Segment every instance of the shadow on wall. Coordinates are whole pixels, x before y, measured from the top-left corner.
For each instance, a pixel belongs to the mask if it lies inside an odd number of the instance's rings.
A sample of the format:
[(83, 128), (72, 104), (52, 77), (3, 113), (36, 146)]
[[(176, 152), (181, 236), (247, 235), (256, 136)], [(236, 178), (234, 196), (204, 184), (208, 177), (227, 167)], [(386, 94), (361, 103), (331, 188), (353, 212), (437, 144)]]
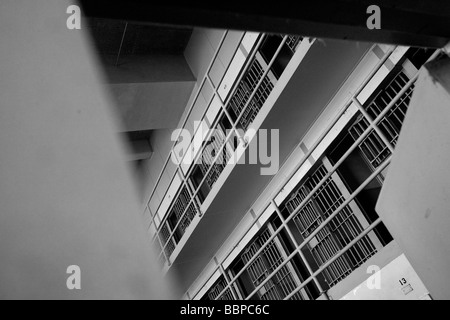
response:
[[(124, 147), (116, 137), (116, 120), (110, 114), (111, 100), (104, 94), (96, 62), (82, 30), (68, 30), (66, 23), (69, 16), (66, 11), (73, 1), (50, 0), (45, 2), (27, 3), (8, 1), (2, 4), (0, 14), (0, 73), (0, 94), (1, 98), (0, 119), (0, 256), (0, 299), (155, 299), (172, 298), (177, 292), (171, 281), (162, 277), (145, 230), (132, 176), (124, 159)], [(74, 265), (79, 266), (81, 290), (69, 290), (67, 268)]]

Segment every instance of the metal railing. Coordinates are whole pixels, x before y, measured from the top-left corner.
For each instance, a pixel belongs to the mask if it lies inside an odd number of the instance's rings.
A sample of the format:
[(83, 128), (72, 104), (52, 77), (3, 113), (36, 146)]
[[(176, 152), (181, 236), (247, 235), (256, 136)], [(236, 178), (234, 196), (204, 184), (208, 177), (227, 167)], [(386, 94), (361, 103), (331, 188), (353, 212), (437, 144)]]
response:
[[(253, 260), (246, 269), (255, 288), (284, 261), (282, 252), (283, 248), (278, 245), (275, 239), (269, 240), (270, 232), (268, 228), (242, 253), (241, 258), (244, 263)], [(287, 296), (300, 284), (293, 276), (293, 269), (286, 265), (274, 275), (273, 279), (267, 282), (259, 292), (259, 298), (262, 300), (280, 300)], [(299, 293), (292, 296), (293, 300), (304, 300), (304, 297)], [(253, 259), (261, 246), (265, 246), (264, 250)]]
[[(275, 84), (272, 82), (268, 76), (263, 77), (262, 84), (257, 87), (258, 82), (262, 79), (265, 70), (259, 61), (255, 58), (254, 58), (249, 69), (243, 79), (239, 84), (232, 97), (228, 106), (233, 111), (236, 116), (242, 113), (243, 114), (241, 118), (238, 122), (241, 127), (245, 130), (247, 130), (249, 126), (253, 121), (266, 100), (273, 89)], [(250, 103), (248, 104), (249, 99), (253, 92), (256, 92)]]
[[(329, 133), (347, 110), (352, 101), (351, 97), (343, 106), (323, 130), (319, 136), (313, 143), (309, 150), (303, 156), (292, 171), (292, 175), (305, 163), (317, 148), (324, 140)], [(353, 94), (354, 97), (360, 94), (367, 84), (374, 76), (384, 64), (394, 49), (392, 48), (386, 52), (384, 56), (374, 67)], [(257, 222), (263, 215), (264, 211), (262, 211), (256, 215), (251, 223), (236, 241), (236, 245), (244, 239), (248, 231), (255, 226)], [(229, 282), (229, 286), (233, 284), (244, 270), (242, 270), (234, 276)], [(320, 285), (316, 277), (312, 277), (313, 281), (317, 284), (318, 288)], [(308, 263), (306, 263), (307, 268), (310, 273), (313, 273)], [(297, 249), (297, 253), (301, 256), (303, 256), (302, 250)], [(287, 225), (287, 221), (283, 219), (283, 226)], [(274, 192), (275, 196), (282, 188)], [(272, 198), (271, 202), (274, 206), (275, 202)], [(223, 259), (227, 259), (231, 252)], [(279, 209), (275, 206), (275, 207), (280, 215)], [(279, 232), (280, 228), (274, 232)], [(299, 244), (296, 248), (300, 248)], [(323, 294), (325, 291), (321, 291)]]
[[(412, 93), (414, 85), (411, 85), (407, 91), (403, 94), (392, 109), (382, 118), (378, 124), (378, 130), (383, 134), (381, 135), (373, 130), (363, 141), (359, 147), (367, 161), (371, 164), (372, 168), (378, 167), (392, 152), (398, 138), (400, 131)], [(407, 77), (401, 70), (386, 87), (376, 95), (376, 96), (367, 106), (367, 116), (361, 115), (349, 130), (349, 132), (353, 139), (357, 139), (361, 134), (369, 125), (369, 119), (378, 116), (384, 109), (396, 94), (405, 86), (408, 81)], [(383, 141), (382, 136), (384, 135), (387, 141)]]
[[(413, 85), (417, 78), (417, 74), (406, 83), (401, 90), (397, 92), (390, 102), (387, 103), (384, 109), (377, 115), (375, 119), (369, 119), (369, 125), (355, 141), (349, 149), (333, 167), (328, 174), (323, 177), (319, 183), (298, 205), (298, 209), (294, 210), (282, 223), (282, 224), (272, 235), (268, 240), (273, 239), (284, 228), (288, 228), (287, 223), (295, 217), (298, 213), (300, 208), (306, 205), (313, 196), (334, 172), (338, 167), (363, 141), (374, 129), (375, 125), (381, 122), (387, 114), (393, 110), (394, 106), (405, 101), (405, 94), (410, 95)], [(245, 298), (248, 299), (258, 292), (284, 265), (298, 253), (301, 253), (301, 249), (311, 242), (315, 236), (337, 217), (342, 210), (374, 179), (389, 165), (392, 156), (388, 156), (362, 184), (342, 203), (334, 210), (332, 214), (303, 241), (291, 255), (255, 288), (256, 289)], [(377, 219), (346, 245), (329, 260), (313, 273), (296, 289), (288, 296), (284, 299), (289, 299), (306, 286), (311, 281), (316, 281), (317, 276), (322, 273), (339, 258), (361, 242), (382, 220)], [(389, 50), (353, 95), (349, 101), (331, 122), (302, 159), (296, 168), (299, 168), (314, 151), (333, 127), (361, 91), (388, 58), (393, 50)], [(230, 281), (230, 285), (237, 280), (242, 273), (264, 249), (265, 248), (261, 248), (255, 253), (254, 258), (248, 260), (240, 272), (237, 273)], [(254, 218), (254, 222), (247, 228), (250, 229), (256, 223), (263, 213), (262, 212)], [(383, 141), (390, 141), (382, 132), (382, 136)], [(433, 59), (439, 54), (439, 50), (429, 58)], [(242, 240), (239, 238), (237, 244)], [(242, 238), (246, 235), (244, 232)]]
[[(207, 183), (210, 190), (214, 185), (223, 171), (230, 156), (226, 147), (230, 140), (234, 131), (236, 131), (237, 125), (241, 120), (248, 126), (255, 118), (258, 112), (275, 86), (271, 83), (267, 83), (270, 69), (289, 36), (285, 36), (271, 61), (263, 72), (259, 72), (260, 76), (255, 78), (255, 74), (251, 73), (253, 78), (245, 77), (240, 77), (237, 85), (228, 101), (230, 104), (235, 94), (239, 95), (238, 91), (239, 85), (243, 82), (250, 83), (250, 81), (254, 81), (252, 85), (253, 90), (248, 92), (249, 94), (247, 100), (243, 105), (236, 121), (232, 122), (233, 129), (226, 135), (224, 134), (219, 137), (215, 137), (220, 131), (220, 124), (216, 120), (216, 130), (209, 133), (205, 140), (210, 141), (214, 137), (213, 146), (205, 145), (201, 151), (197, 156), (194, 163), (200, 162), (199, 166), (203, 177), (201, 181), (196, 185), (191, 197), (185, 208), (184, 212), (180, 215), (177, 222), (175, 221), (170, 229), (167, 226), (167, 214), (165, 219), (161, 224), (159, 234), (162, 235), (161, 240), (163, 249), (160, 255), (166, 252), (166, 260), (170, 263), (169, 258), (173, 252), (178, 241), (173, 238), (188, 211), (190, 206), (198, 207), (197, 198), (198, 200), (203, 183)], [(191, 178), (195, 164), (189, 169), (184, 182), (187, 186), (188, 182)], [(256, 64), (252, 63), (245, 68), (244, 75), (249, 69)], [(255, 50), (255, 53), (259, 50), (260, 40)], [(215, 155), (211, 153), (211, 147), (215, 150)], [(253, 53), (249, 58), (256, 60)], [(172, 208), (174, 202), (176, 202), (177, 196), (172, 204), (169, 208)], [(219, 159), (219, 164), (216, 163), (221, 156), (226, 159)], [(164, 234), (161, 233), (165, 227)], [(190, 222), (193, 219), (186, 219)], [(207, 161), (203, 161), (206, 157)], [(183, 236), (184, 232), (179, 236)], [(202, 160), (198, 161), (199, 157)]]
[[(338, 252), (347, 244), (364, 230), (350, 207), (346, 206), (308, 245), (310, 251), (316, 263), (320, 266), (324, 264)], [(296, 226), (303, 238), (305, 238), (315, 230), (345, 199), (332, 177), (330, 177), (306, 204), (300, 209), (298, 213), (293, 219)], [(367, 238), (362, 241), (345, 255), (339, 258), (324, 271), (324, 275), (329, 286), (333, 286), (344, 278), (373, 255), (377, 250), (373, 243)], [(319, 181), (326, 175), (327, 169), (322, 164), (291, 197), (291, 199), (286, 203), (286, 207), (289, 213), (293, 212), (306, 197), (309, 189), (314, 188)]]
[(235, 300), (233, 295), (231, 289), (227, 289), (224, 294), (223, 294), (219, 297), (219, 295), (226, 286), (227, 284), (223, 276), (222, 275), (219, 279), (212, 287), (207, 293), (208, 298), (211, 300), (216, 300), (218, 297), (220, 299), (217, 300)]

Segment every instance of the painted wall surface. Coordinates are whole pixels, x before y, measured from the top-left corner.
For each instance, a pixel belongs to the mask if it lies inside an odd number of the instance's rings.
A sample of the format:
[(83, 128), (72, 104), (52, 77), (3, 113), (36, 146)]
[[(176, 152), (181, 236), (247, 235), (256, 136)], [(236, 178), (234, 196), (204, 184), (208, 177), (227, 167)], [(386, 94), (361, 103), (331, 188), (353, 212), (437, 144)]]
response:
[(122, 57), (119, 64), (115, 66), (115, 57), (105, 56), (101, 57), (105, 71), (105, 76), (108, 88), (116, 99), (117, 111), (123, 121), (123, 131), (133, 131), (168, 128), (175, 128), (178, 124), (193, 90), (196, 81), (183, 55), (168, 55), (154, 54), (152, 55), (136, 55)]
[(377, 204), (377, 211), (385, 224), (402, 249), (434, 299), (450, 299), (450, 279), (449, 275), (450, 257), (450, 217), (449, 213), (450, 203), (450, 177), (448, 167), (450, 160), (450, 141), (449, 134), (450, 112), (450, 59), (446, 59), (429, 63), (421, 70), (392, 161)]
[(429, 293), (425, 286), (404, 254), (402, 254), (379, 271), (375, 272), (376, 269), (373, 269), (374, 274), (342, 298), (341, 300), (430, 300)]
[[(171, 140), (172, 130), (166, 130), (161, 128), (180, 128), (186, 117), (195, 95), (199, 88), (208, 67), (224, 33), (224, 30), (195, 28), (184, 54), (187, 63), (197, 81), (191, 90), (190, 96), (184, 104), (183, 115), (176, 117), (171, 116), (166, 107), (162, 103), (157, 104), (160, 115), (158, 119), (169, 119), (176, 120), (177, 126), (173, 125), (161, 127), (161, 123), (153, 125), (161, 130), (155, 130), (151, 138), (151, 144), (154, 150), (153, 158), (145, 161), (139, 178), (141, 189), (143, 191), (142, 198), (144, 202), (149, 200), (150, 195), (172, 147), (174, 142)], [(194, 121), (199, 121), (204, 112), (208, 106), (213, 94), (213, 89), (209, 82), (205, 82), (201, 89), (185, 127), (190, 131), (192, 135), (195, 133), (194, 126)], [(168, 166), (162, 174), (162, 178), (149, 203), (150, 210), (155, 213), (163, 197), (176, 169), (174, 162), (169, 162)], [(225, 62), (229, 62), (231, 55), (237, 47), (242, 32), (231, 31), (226, 39), (228, 39), (219, 53), (219, 57)], [(174, 93), (174, 98), (184, 92), (176, 88), (172, 88), (171, 92)], [(177, 86), (181, 83), (173, 83)]]
[(185, 50), (185, 57), (187, 62), (190, 67), (192, 72), (197, 80), (198, 84), (200, 84), (206, 72), (207, 68), (211, 61), (215, 51), (216, 50), (225, 31), (222, 30), (199, 28), (195, 28), (191, 36), (191, 38)]
[[(168, 129), (161, 129), (159, 130), (154, 130), (150, 138), (150, 142), (153, 150), (152, 158), (143, 162), (142, 166), (143, 170), (140, 172), (140, 176), (138, 178), (141, 182), (142, 198), (145, 205), (149, 200), (149, 198), (159, 176), (163, 168), (174, 141), (171, 140), (172, 130)], [(175, 172), (176, 168), (174, 162), (169, 161), (165, 171), (163, 172), (157, 188), (149, 204), (152, 214), (156, 212), (159, 204), (164, 196), (165, 193)]]
[[(312, 124), (335, 94), (338, 88), (343, 84), (362, 58), (370, 48), (370, 44), (355, 43), (338, 41), (327, 41), (326, 45), (322, 43), (314, 43), (305, 56), (285, 71), (290, 73), (289, 78), (285, 78), (286, 86), (280, 81), (278, 87), (279, 96), (272, 95), (266, 102), (269, 106), (271, 99), (275, 103), (260, 127), (266, 129), (279, 129), (280, 135), (279, 163), (282, 165), (302, 139)], [(194, 226), (192, 235), (185, 236), (186, 244), (171, 266), (170, 272), (179, 275), (182, 288), (186, 291), (224, 242), (230, 235), (254, 202), (261, 194), (273, 177), (260, 175), (260, 165), (236, 165), (227, 177), (225, 182), (215, 196), (209, 196), (212, 202), (198, 224)]]
[(138, 83), (109, 84), (108, 88), (113, 96), (116, 100), (118, 114), (123, 121), (123, 131), (133, 131), (170, 128), (175, 129), (184, 110), (194, 87), (194, 81), (189, 81), (185, 82), (160, 82)]
[(165, 54), (153, 54), (149, 55), (140, 55), (126, 56), (121, 58), (117, 66), (115, 66), (117, 56), (105, 56), (101, 57), (103, 66), (105, 69), (106, 82), (110, 83), (131, 83), (154, 82), (170, 82), (197, 81), (193, 74), (183, 55)]
[(396, 259), (403, 254), (396, 241), (392, 240), (389, 244), (382, 248), (373, 256), (344, 279), (328, 290), (328, 293), (331, 298), (335, 300), (340, 299), (347, 295), (348, 293), (361, 284), (366, 284), (368, 279), (374, 272), (374, 266), (381, 269)]
[[(195, 94), (199, 89), (208, 67), (212, 60), (215, 51), (218, 47), (225, 30), (201, 28), (194, 28), (192, 35), (184, 53), (185, 58), (194, 76), (197, 80), (187, 105), (189, 106), (194, 102)], [(187, 116), (188, 108), (187, 106), (179, 123), (179, 127), (181, 127), (184, 120)], [(194, 132), (193, 124), (189, 122), (186, 125), (186, 129), (190, 130), (190, 132)], [(204, 109), (197, 108), (197, 114), (200, 114)]]
[[(104, 92), (95, 60), (81, 30), (66, 29), (66, 9), (74, 1), (49, 0), (44, 2), (1, 1), (0, 9), (0, 166), (0, 299), (151, 299), (171, 297), (168, 281), (162, 279), (154, 254), (146, 236), (131, 175), (125, 161), (124, 149), (115, 136), (117, 120), (112, 117), (111, 100)], [(66, 272), (70, 265), (78, 265), (81, 269), (81, 290), (68, 290), (66, 283), (69, 276)]]

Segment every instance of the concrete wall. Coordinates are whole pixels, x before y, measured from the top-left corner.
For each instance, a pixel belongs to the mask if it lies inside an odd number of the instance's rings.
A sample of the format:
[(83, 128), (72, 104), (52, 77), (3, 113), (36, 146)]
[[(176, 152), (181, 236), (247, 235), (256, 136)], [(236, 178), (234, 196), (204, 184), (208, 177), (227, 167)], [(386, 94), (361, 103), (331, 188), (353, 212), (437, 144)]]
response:
[(108, 83), (107, 87), (116, 100), (117, 111), (123, 122), (123, 132), (168, 128), (176, 128), (193, 90), (196, 81), (183, 55), (169, 55), (153, 54), (151, 55), (136, 55), (122, 57), (119, 64), (115, 66), (116, 57), (106, 56), (101, 57), (105, 71), (105, 75)]
[[(281, 203), (308, 171), (311, 165), (308, 161), (296, 173), (294, 170), (298, 163), (304, 156), (304, 152), (301, 148), (297, 146), (282, 165), (278, 173), (274, 177), (252, 205), (252, 210), (248, 211), (220, 248), (214, 255), (220, 261), (225, 261), (225, 268), (231, 260), (226, 258), (231, 251), (231, 258), (235, 257), (245, 246), (251, 239), (256, 232), (251, 231), (247, 232), (254, 218), (251, 211), (257, 214), (264, 212), (268, 204), (268, 199), (274, 198), (277, 203)], [(361, 60), (342, 86), (340, 87), (336, 85), (337, 92), (328, 104), (319, 118), (304, 137), (303, 142), (307, 139), (312, 143), (316, 139), (323, 128), (327, 126), (332, 119), (334, 114), (338, 112), (345, 102), (349, 99), (350, 93), (354, 93), (361, 84), (362, 79), (364, 79), (379, 59), (373, 56), (372, 51), (368, 51)], [(207, 265), (198, 278), (194, 281), (189, 289), (190, 296), (194, 296), (197, 291), (205, 282), (212, 273), (211, 271), (217, 266), (212, 258), (208, 265)], [(367, 278), (366, 270), (363, 270), (356, 275), (333, 295), (334, 298), (339, 298), (360, 283), (360, 279)], [(389, 247), (394, 249), (387, 251), (385, 249), (383, 255), (375, 257), (376, 261), (380, 266), (384, 266), (384, 257), (397, 256), (401, 253), (395, 249), (399, 247), (395, 244)], [(239, 246), (235, 247), (237, 241), (244, 234), (246, 234), (244, 240), (239, 243)], [(342, 130), (346, 123), (342, 123), (338, 128), (335, 128), (336, 132)], [(261, 225), (265, 223), (265, 219), (260, 218)]]
[[(141, 186), (142, 193), (141, 198), (144, 205), (148, 202), (151, 193), (163, 168), (170, 151), (173, 144), (171, 140), (172, 130), (168, 129), (163, 129), (159, 130), (153, 130), (150, 140), (153, 150), (152, 158), (148, 160), (143, 161), (142, 166), (142, 171), (139, 172), (140, 176)], [(175, 172), (176, 168), (174, 164), (170, 161), (162, 175), (160, 182), (156, 190), (150, 203), (150, 208), (153, 214), (155, 213), (159, 204), (164, 196), (165, 193)]]
[[(194, 135), (194, 121), (199, 120), (208, 106), (213, 94), (213, 89), (208, 81), (200, 88), (201, 83), (205, 75), (207, 68), (211, 62), (215, 52), (225, 31), (221, 30), (196, 28), (193, 32), (184, 54), (187, 63), (194, 77), (197, 79), (191, 94), (185, 106), (182, 116), (177, 118), (171, 117), (170, 118), (178, 121), (176, 128), (181, 128), (190, 106), (193, 102), (196, 93), (200, 89), (200, 93), (195, 103), (185, 127)], [(173, 143), (171, 139), (172, 130), (155, 130), (151, 138), (151, 142), (154, 152), (152, 159), (148, 160), (143, 163), (143, 169), (139, 173), (141, 176), (141, 184), (143, 191), (142, 198), (144, 202), (147, 201), (168, 156)], [(219, 51), (217, 61), (222, 67), (223, 74), (231, 60), (234, 53), (237, 48), (241, 37), (243, 33), (239, 31), (230, 31), (226, 37), (223, 45)], [(167, 169), (163, 174), (162, 179), (155, 193), (150, 202), (150, 208), (154, 214), (162, 199), (173, 175), (176, 169), (174, 164), (170, 162)], [(161, 105), (160, 112), (166, 112), (164, 106)], [(174, 89), (173, 92), (179, 94), (181, 90)], [(174, 125), (169, 128), (175, 128)]]
[[(115, 137), (117, 119), (112, 117), (111, 100), (103, 91), (96, 62), (81, 31), (66, 29), (66, 9), (73, 1), (50, 0), (42, 2), (2, 1), (0, 7), (0, 95), (1, 99), (0, 120), (0, 299), (89, 299), (170, 298), (168, 283), (162, 278), (144, 229), (132, 178), (124, 160), (124, 148)], [(65, 272), (70, 265), (78, 265), (81, 269), (81, 290), (69, 291), (65, 283), (70, 275)]]
[(383, 268), (401, 255), (402, 253), (396, 241), (392, 241), (386, 246), (380, 249), (376, 254), (355, 270), (348, 276), (343, 280), (331, 288), (328, 292), (329, 296), (334, 300), (340, 299), (346, 295), (349, 292), (365, 281), (371, 276), (373, 272), (370, 267), (375, 266), (381, 269)]
[(215, 52), (225, 31), (223, 30), (195, 28), (193, 32), (190, 40), (185, 50), (185, 58), (191, 69), (199, 84), (203, 78)]
[(420, 70), (420, 74), (396, 148), (391, 164), (377, 204), (377, 211), (385, 224), (402, 249), (434, 299), (450, 299), (450, 279), (449, 275), (450, 257), (450, 213), (450, 177), (448, 167), (450, 160), (450, 143), (449, 134), (450, 112), (450, 60), (447, 59), (430, 63)]
[[(174, 128), (181, 128), (184, 120), (202, 81), (203, 77), (224, 32), (223, 30), (205, 29), (195, 28), (183, 55), (190, 74), (196, 79), (190, 89), (189, 95), (185, 100), (182, 111), (175, 117), (168, 112), (166, 106), (159, 104), (158, 111), (160, 114), (160, 119), (165, 121), (164, 127), (157, 123), (153, 124), (155, 129), (150, 140), (154, 153), (151, 159), (143, 161), (141, 166), (137, 173), (142, 205), (146, 205), (150, 199), (149, 207), (154, 215), (164, 195), (176, 169), (175, 165), (170, 161), (165, 172), (163, 172), (161, 180), (151, 199), (149, 198), (159, 176), (173, 144), (171, 137)], [(203, 88), (192, 114), (197, 114), (201, 115), (207, 106), (207, 100), (211, 98), (212, 94), (212, 88), (206, 84)], [(171, 91), (174, 96), (182, 94), (184, 98), (186, 92), (173, 87)], [(187, 128), (193, 132), (193, 123), (188, 123)], [(178, 82), (173, 85), (183, 85), (185, 82)], [(183, 67), (182, 73), (186, 73)]]
[(194, 82), (189, 81), (185, 82), (162, 82), (110, 84), (108, 87), (111, 93), (115, 98), (119, 117), (123, 120), (123, 131), (129, 132), (133, 131), (157, 129), (170, 128), (175, 129), (183, 112), (194, 87)]
[[(279, 81), (271, 96), (266, 102), (266, 107), (272, 106), (261, 125), (261, 129), (280, 129), (279, 163), (283, 164), (298, 145), (314, 121), (331, 100), (372, 45), (337, 41), (327, 41), (326, 45), (315, 41), (303, 57), (300, 50), (293, 59), (290, 66), (285, 70), (284, 79)], [(260, 166), (247, 164), (235, 166), (227, 176), (220, 177), (227, 180), (215, 194), (210, 195), (211, 203), (197, 225), (193, 224), (193, 232), (186, 241), (186, 245), (173, 263), (170, 272), (177, 273), (181, 277), (180, 286), (187, 289), (230, 235), (270, 182), (273, 176), (261, 176), (260, 171)], [(270, 198), (261, 196), (262, 201), (267, 205)], [(265, 195), (271, 194), (270, 189)]]
[[(199, 89), (208, 67), (212, 60), (214, 53), (218, 47), (225, 30), (221, 30), (200, 28), (195, 28), (191, 36), (191, 38), (185, 50), (184, 56), (193, 74), (197, 80), (187, 105), (189, 107), (194, 101), (195, 94)], [(197, 102), (198, 107), (194, 108), (192, 114), (199, 114), (204, 110), (206, 102), (202, 101), (203, 97)], [(182, 123), (187, 116), (188, 108), (186, 108), (178, 126), (181, 127)], [(185, 126), (189, 130), (194, 131), (191, 121)]]

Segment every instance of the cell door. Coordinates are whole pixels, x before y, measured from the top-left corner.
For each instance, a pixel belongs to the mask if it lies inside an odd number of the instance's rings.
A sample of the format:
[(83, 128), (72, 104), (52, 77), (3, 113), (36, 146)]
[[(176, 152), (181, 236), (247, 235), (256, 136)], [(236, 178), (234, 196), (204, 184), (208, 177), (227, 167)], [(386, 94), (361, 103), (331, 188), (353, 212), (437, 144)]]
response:
[[(260, 285), (281, 263), (287, 259), (287, 255), (278, 236), (269, 241), (261, 253), (258, 254), (255, 260), (248, 266), (246, 270), (249, 275), (254, 288)], [(300, 280), (293, 267), (291, 262), (287, 262), (270, 280), (267, 281), (257, 294), (261, 300), (282, 300), (287, 296), (301, 284)], [(263, 232), (241, 255), (242, 261), (246, 264), (268, 240), (273, 233), (273, 229), (270, 224)], [(302, 289), (291, 298), (293, 300), (304, 300), (309, 299), (305, 289)]]
[[(309, 199), (306, 203), (299, 208), (300, 205), (317, 185), (328, 173), (331, 165), (327, 158), (324, 158), (322, 163), (294, 193), (285, 205), (289, 213), (299, 210), (293, 219), (298, 230), (304, 239), (310, 236), (335, 210), (339, 208), (350, 195), (343, 182), (336, 173), (332, 174)], [(307, 246), (316, 264), (320, 267), (334, 257), (369, 225), (361, 211), (355, 202), (351, 201), (328, 223), (314, 236)], [(382, 245), (375, 234), (371, 232), (346, 252), (340, 256), (324, 270), (323, 274), (327, 283), (331, 287), (346, 277), (355, 269), (377, 252)]]

